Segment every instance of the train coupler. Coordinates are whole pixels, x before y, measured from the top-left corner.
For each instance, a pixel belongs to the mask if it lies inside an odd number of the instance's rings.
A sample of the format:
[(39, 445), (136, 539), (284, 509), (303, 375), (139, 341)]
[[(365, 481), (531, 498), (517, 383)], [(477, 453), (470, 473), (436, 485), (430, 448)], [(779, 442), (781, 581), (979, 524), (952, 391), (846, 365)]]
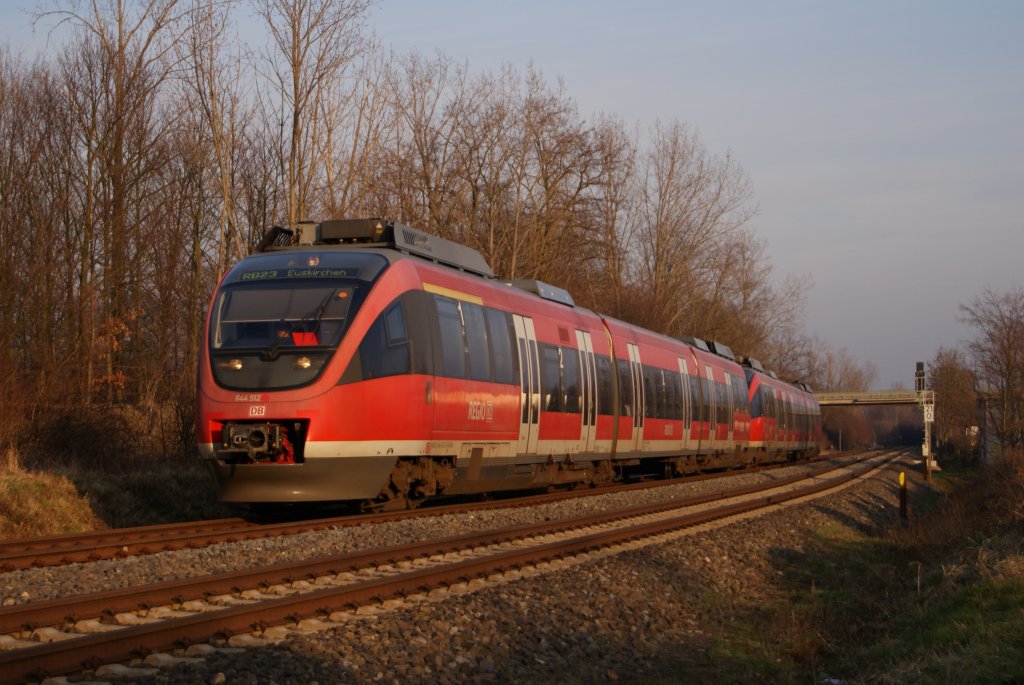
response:
[(284, 427), (275, 423), (225, 423), (222, 428), (220, 448), (218, 450), (218, 457), (229, 460), (237, 460), (241, 458), (248, 462), (263, 463), (295, 463), (294, 450)]

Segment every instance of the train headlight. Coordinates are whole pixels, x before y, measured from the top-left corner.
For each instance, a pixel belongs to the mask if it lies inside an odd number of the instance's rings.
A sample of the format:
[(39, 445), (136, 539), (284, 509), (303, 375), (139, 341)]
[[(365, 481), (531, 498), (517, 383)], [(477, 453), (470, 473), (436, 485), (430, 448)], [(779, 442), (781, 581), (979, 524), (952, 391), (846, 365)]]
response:
[(296, 367), (302, 369), (308, 369), (311, 367), (312, 363), (311, 359), (307, 356), (301, 356), (296, 361)]
[(216, 367), (220, 369), (229, 369), (235, 371), (241, 371), (243, 367), (243, 363), (241, 359), (235, 358), (225, 361), (221, 360), (216, 362)]

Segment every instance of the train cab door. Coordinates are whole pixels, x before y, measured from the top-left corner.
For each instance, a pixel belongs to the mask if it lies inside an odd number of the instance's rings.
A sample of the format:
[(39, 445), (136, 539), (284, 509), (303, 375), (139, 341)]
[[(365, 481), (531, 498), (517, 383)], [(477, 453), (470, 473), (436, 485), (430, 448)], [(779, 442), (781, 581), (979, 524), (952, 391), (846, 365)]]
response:
[(537, 452), (540, 404), (539, 359), (533, 319), (513, 313), (513, 321), (517, 340), (521, 388), (521, 417), (518, 450), (519, 454)]
[(597, 397), (596, 368), (591, 333), (577, 329), (576, 333), (581, 370), (581, 396), (582, 430), (580, 446), (580, 451), (585, 453), (594, 451), (596, 436)]
[(627, 443), (632, 451), (639, 451), (641, 447), (643, 438), (643, 424), (645, 412), (645, 397), (642, 367), (638, 346), (633, 343), (627, 343), (633, 388), (634, 406), (632, 440)]

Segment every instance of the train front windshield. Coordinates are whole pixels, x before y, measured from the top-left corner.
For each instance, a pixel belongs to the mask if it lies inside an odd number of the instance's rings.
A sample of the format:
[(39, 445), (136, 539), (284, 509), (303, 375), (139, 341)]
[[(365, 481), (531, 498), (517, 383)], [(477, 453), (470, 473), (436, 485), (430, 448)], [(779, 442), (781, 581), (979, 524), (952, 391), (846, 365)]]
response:
[(287, 288), (245, 288), (225, 289), (218, 300), (212, 344), (215, 349), (243, 348), (276, 346), (275, 349), (296, 346), (317, 346), (336, 347), (347, 319), (355, 287), (341, 285), (326, 287), (316, 284), (312, 286), (295, 286)]
[(243, 390), (263, 390), (293, 388), (308, 384), (318, 377), (333, 353), (371, 284), (388, 263), (378, 255), (338, 253), (325, 255), (288, 253), (262, 255), (244, 260), (230, 272), (212, 308), (209, 341), (213, 374), (218, 384), (225, 388)]

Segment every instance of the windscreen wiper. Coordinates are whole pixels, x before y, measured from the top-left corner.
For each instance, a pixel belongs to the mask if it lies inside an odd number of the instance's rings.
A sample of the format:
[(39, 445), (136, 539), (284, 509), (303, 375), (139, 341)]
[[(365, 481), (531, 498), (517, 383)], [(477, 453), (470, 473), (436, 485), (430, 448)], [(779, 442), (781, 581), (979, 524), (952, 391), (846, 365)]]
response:
[[(287, 324), (287, 329), (269, 346), (260, 353), (260, 359), (263, 361), (275, 361), (280, 355), (280, 347), (283, 343), (297, 328), (298, 324), (312, 321), (318, 324), (338, 289), (336, 288), (330, 291), (320, 304), (297, 321), (291, 324)], [(281, 322), (285, 325), (285, 319), (281, 318)]]

